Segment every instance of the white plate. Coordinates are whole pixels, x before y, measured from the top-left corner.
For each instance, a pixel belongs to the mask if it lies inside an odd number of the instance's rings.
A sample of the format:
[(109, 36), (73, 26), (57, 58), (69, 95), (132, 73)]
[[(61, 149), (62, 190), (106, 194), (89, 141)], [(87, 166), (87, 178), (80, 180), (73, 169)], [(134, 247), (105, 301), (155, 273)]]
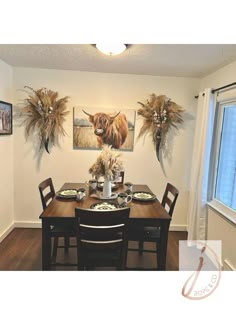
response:
[(148, 192), (140, 191), (139, 192), (135, 192), (132, 194), (132, 198), (136, 200), (145, 201), (149, 201), (157, 199), (155, 198), (157, 197), (153, 194)]
[(66, 189), (64, 190), (60, 191), (56, 194), (60, 197), (67, 198), (72, 198), (76, 197), (77, 193), (77, 190), (75, 189)]
[(100, 202), (102, 203), (96, 203), (90, 206), (91, 209), (99, 210), (103, 211), (104, 210), (115, 210), (119, 208), (114, 204), (105, 202)]
[(102, 191), (99, 196), (100, 199), (105, 200), (109, 200), (116, 199), (118, 195), (117, 193), (111, 193), (113, 194), (109, 197), (104, 197)]

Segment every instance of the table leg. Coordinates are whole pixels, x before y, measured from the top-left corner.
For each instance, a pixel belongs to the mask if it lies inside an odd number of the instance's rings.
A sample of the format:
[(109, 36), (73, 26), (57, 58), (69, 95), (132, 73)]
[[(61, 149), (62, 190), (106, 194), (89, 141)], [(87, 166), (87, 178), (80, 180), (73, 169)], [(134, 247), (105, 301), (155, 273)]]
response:
[(164, 219), (161, 225), (161, 234), (160, 247), (159, 254), (157, 260), (158, 258), (158, 270), (166, 270), (166, 257), (167, 251), (168, 237), (168, 233), (169, 229), (170, 221), (164, 221)]
[(51, 247), (50, 228), (50, 224), (47, 222), (48, 221), (43, 219), (42, 222), (42, 270), (50, 270), (51, 268)]

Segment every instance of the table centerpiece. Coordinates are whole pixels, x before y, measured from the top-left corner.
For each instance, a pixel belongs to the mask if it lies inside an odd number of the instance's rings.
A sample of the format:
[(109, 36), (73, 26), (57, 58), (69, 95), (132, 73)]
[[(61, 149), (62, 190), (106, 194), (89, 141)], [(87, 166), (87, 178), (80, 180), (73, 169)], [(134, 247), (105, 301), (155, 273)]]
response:
[(108, 145), (104, 145), (100, 154), (97, 158), (96, 162), (89, 168), (89, 172), (97, 181), (101, 177), (105, 178), (104, 179), (103, 188), (103, 198), (107, 198), (111, 197), (112, 194), (111, 183), (119, 177), (120, 173), (123, 169), (123, 163), (120, 159), (121, 154)]

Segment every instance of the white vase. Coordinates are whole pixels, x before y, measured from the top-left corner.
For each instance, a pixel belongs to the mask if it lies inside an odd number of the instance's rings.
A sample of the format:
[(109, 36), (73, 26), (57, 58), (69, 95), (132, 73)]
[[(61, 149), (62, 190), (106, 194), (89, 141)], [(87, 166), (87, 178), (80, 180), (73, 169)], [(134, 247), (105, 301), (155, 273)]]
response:
[(103, 197), (106, 198), (110, 198), (112, 194), (111, 183), (111, 181), (106, 177), (104, 177), (103, 192)]

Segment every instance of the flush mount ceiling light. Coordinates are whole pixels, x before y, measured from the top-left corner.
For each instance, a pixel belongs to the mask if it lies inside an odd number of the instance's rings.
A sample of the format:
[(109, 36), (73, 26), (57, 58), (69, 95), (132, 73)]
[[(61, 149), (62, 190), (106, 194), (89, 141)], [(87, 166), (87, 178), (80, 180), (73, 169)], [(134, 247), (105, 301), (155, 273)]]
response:
[(96, 48), (102, 52), (103, 53), (111, 56), (120, 54), (126, 50), (127, 46), (128, 45), (122, 44), (96, 44)]

